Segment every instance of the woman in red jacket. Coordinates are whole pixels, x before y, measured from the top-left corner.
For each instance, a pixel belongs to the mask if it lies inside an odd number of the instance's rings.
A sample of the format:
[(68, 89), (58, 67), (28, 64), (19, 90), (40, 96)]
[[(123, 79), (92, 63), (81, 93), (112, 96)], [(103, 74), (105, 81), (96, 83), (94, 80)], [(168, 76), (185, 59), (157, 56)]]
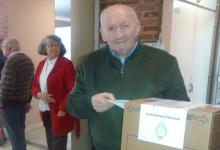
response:
[(65, 106), (68, 94), (69, 94), (74, 84), (75, 76), (75, 70), (73, 65), (71, 61), (63, 57), (66, 51), (66, 50), (59, 37), (55, 35), (47, 35), (43, 40), (40, 45), (38, 50), (39, 54), (43, 55), (47, 55), (46, 59), (42, 60), (38, 65), (32, 85), (32, 95), (38, 99), (39, 99), (39, 108), (41, 116), (45, 129), (47, 139), (48, 149), (51, 150), (66, 150), (67, 141), (68, 133), (74, 129), (77, 136), (79, 136), (80, 128), (78, 119), (74, 118), (67, 114)]

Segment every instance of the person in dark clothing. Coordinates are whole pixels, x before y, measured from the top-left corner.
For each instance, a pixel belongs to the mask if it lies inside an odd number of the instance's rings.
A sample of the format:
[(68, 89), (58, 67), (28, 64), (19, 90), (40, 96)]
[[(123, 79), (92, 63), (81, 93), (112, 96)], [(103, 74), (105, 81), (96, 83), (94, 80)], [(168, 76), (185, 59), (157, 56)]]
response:
[[(6, 58), (3, 54), (2, 50), (0, 50), (0, 72), (3, 68), (6, 60)], [(1, 75), (0, 73), (0, 77), (1, 79)]]
[[(2, 47), (2, 43), (4, 39), (5, 38), (0, 38), (0, 73), (3, 68), (6, 60), (6, 58), (3, 54), (1, 47)], [(0, 74), (0, 79), (1, 77), (1, 72)]]
[[(6, 140), (5, 132), (3, 128), (4, 127), (3, 122), (2, 110), (2, 106), (0, 102), (0, 145), (1, 145), (5, 144), (7, 139)], [(0, 79), (1, 77), (1, 72), (4, 66), (6, 59), (6, 58), (3, 54), (1, 47), (2, 47), (2, 43), (4, 39), (3, 37), (0, 37)]]
[(0, 88), (0, 101), (2, 105), (2, 112), (5, 126), (9, 136), (12, 146), (12, 150), (26, 150), (25, 135), (25, 124), (26, 112), (28, 112), (31, 107), (30, 104), (31, 99), (30, 90), (31, 82), (33, 78), (34, 72), (34, 65), (31, 59), (25, 54), (20, 51), (20, 44), (16, 39), (12, 38), (8, 38), (3, 41), (2, 46), (3, 53), (7, 58), (7, 59), (1, 73)]
[(101, 26), (100, 29), (103, 41), (107, 42), (107, 46), (89, 54), (81, 58), (77, 67), (76, 76), (76, 82), (66, 104), (67, 110), (71, 115), (81, 118), (88, 118), (92, 142), (93, 150), (120, 150), (120, 145), (122, 128), (123, 114), (123, 110), (109, 102), (108, 99), (113, 101), (117, 99), (124, 100), (128, 100), (152, 97), (185, 101), (189, 101), (181, 74), (177, 62), (176, 58), (164, 51), (144, 45), (138, 40), (138, 36), (140, 29), (140, 23), (134, 10), (128, 6), (120, 4), (116, 4), (108, 7), (101, 12), (100, 17)]

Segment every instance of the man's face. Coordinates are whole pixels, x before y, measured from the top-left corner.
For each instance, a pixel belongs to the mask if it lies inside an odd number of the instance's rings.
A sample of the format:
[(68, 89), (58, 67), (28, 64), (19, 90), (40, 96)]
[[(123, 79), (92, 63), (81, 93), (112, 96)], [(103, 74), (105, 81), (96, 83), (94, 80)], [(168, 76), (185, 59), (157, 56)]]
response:
[(3, 54), (3, 55), (7, 57), (8, 55), (9, 57), (10, 51), (10, 47), (9, 49), (6, 45), (6, 41), (3, 41), (1, 47)]
[(132, 49), (135, 43), (137, 35), (138, 35), (140, 28), (139, 21), (135, 20), (134, 16), (129, 10), (121, 8), (122, 9), (117, 9), (110, 11), (105, 12), (105, 14), (103, 14), (102, 26), (101, 26), (100, 30), (103, 40), (107, 42), (111, 49), (115, 51), (118, 55), (123, 56), (128, 54)]

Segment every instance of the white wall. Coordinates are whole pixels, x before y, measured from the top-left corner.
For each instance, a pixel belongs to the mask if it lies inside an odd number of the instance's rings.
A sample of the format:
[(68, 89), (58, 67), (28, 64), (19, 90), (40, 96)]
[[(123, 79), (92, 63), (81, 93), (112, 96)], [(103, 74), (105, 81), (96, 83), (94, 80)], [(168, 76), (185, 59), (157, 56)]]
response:
[[(36, 50), (39, 43), (43, 36), (49, 33), (54, 33), (54, 0), (8, 0), (9, 33), (9, 37), (10, 36), (16, 37), (19, 41), (21, 45), (22, 49), (22, 51), (31, 57), (35, 65), (44, 57), (40, 56), (39, 56)], [(28, 113), (27, 118), (27, 126), (31, 126), (36, 124), (40, 122), (40, 119), (38, 111), (38, 101), (35, 99), (33, 99), (32, 102), (33, 109)]]
[(61, 38), (62, 42), (64, 45), (66, 49), (66, 53), (65, 53), (64, 57), (69, 58), (67, 59), (71, 60), (71, 27), (57, 27), (59, 28), (55, 28), (55, 34)]

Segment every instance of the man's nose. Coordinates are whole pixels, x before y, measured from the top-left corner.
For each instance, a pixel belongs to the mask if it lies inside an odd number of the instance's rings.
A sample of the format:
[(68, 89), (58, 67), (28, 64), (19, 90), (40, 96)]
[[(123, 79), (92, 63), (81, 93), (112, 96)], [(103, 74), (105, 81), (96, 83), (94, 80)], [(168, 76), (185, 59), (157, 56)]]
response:
[(121, 38), (125, 35), (123, 34), (125, 34), (123, 29), (119, 28), (117, 28), (116, 33), (116, 38), (120, 39)]

